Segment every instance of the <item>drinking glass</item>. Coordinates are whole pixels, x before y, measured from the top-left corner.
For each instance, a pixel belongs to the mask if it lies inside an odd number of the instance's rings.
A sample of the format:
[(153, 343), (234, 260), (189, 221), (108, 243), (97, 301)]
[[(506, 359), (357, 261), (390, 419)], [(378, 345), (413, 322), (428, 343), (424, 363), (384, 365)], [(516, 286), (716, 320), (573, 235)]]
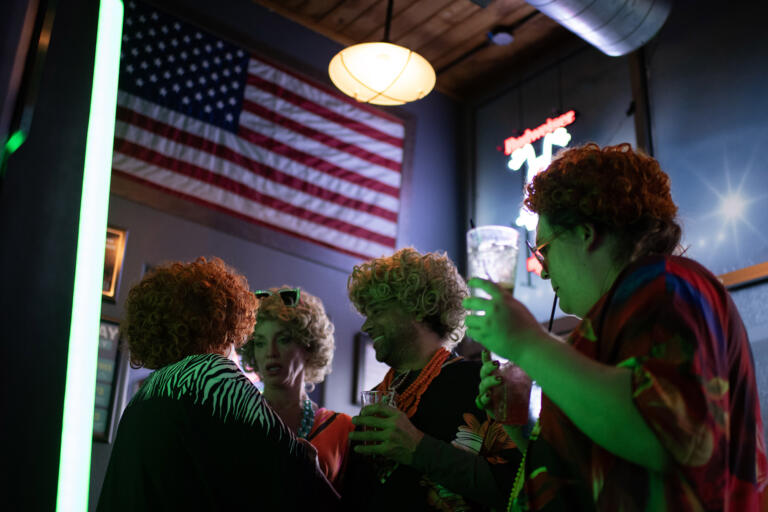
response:
[[(396, 399), (394, 391), (388, 391), (370, 390), (370, 391), (361, 391), (361, 401), (362, 407), (369, 405), (380, 403), (394, 407), (396, 407)], [(372, 427), (363, 426), (363, 432), (374, 428)], [(363, 442), (364, 445), (373, 444), (373, 442)]]
[(395, 393), (391, 391), (370, 390), (370, 391), (361, 391), (361, 399), (362, 407), (378, 403), (383, 403), (386, 405), (395, 406)]
[[(513, 227), (489, 225), (477, 227), (469, 230), (467, 234), (468, 262), (468, 278), (479, 277), (495, 282), (512, 293), (514, 289), (519, 245), (519, 231)], [(474, 296), (489, 298), (482, 290), (473, 289), (472, 292)]]

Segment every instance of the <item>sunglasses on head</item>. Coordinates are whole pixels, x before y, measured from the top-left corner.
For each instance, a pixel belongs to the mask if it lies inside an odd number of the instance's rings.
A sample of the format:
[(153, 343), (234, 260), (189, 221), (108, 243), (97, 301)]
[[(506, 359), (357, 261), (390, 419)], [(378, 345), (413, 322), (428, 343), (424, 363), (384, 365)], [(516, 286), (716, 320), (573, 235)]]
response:
[(270, 290), (258, 290), (254, 291), (254, 295), (260, 300), (278, 293), (285, 306), (294, 307), (299, 303), (301, 291), (300, 288), (283, 288), (274, 292)]

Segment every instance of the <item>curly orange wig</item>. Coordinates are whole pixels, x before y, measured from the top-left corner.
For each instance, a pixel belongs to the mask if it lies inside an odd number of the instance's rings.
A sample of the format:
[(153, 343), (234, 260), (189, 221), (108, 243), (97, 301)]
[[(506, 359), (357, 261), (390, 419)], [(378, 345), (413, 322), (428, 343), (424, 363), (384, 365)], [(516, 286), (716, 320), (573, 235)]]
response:
[[(322, 301), (305, 290), (301, 290), (299, 303), (295, 306), (291, 307), (285, 305), (277, 293), (260, 300), (257, 321), (271, 320), (279, 322), (286, 327), (290, 334), (291, 340), (304, 348), (308, 356), (305, 368), (305, 381), (311, 384), (322, 382), (326, 375), (330, 373), (335, 343), (334, 338), (334, 326), (326, 314)], [(246, 370), (258, 372), (252, 343), (249, 341), (238, 350)], [(269, 288), (275, 293), (281, 288), (295, 288), (286, 285), (279, 288)]]
[(583, 146), (565, 149), (558, 154), (546, 170), (536, 176), (527, 188), (528, 195), (524, 203), (529, 210), (540, 215), (545, 215), (551, 225), (569, 229), (581, 223), (591, 223), (616, 235), (619, 242), (617, 258), (630, 259), (653, 253), (670, 254), (678, 247), (681, 230), (676, 221), (677, 207), (671, 197), (669, 176), (663, 172), (655, 159), (633, 149), (627, 143), (601, 148), (592, 142)]
[(348, 293), (351, 301), (358, 311), (364, 314), (372, 304), (394, 300), (418, 321), (426, 324), (451, 347), (463, 338), (465, 310), (462, 306), (462, 301), (468, 294), (467, 286), (453, 263), (445, 253), (431, 253), (422, 254), (411, 248), (403, 248), (390, 256), (371, 260), (355, 267), (348, 280)]
[(217, 258), (207, 260), (201, 257), (190, 263), (174, 262), (155, 268), (130, 290), (126, 304), (126, 315), (121, 327), (126, 336), (132, 365), (155, 369), (174, 363), (190, 355), (212, 353), (226, 353), (233, 342), (236, 348), (241, 346), (253, 330), (258, 301), (249, 290), (246, 278)]

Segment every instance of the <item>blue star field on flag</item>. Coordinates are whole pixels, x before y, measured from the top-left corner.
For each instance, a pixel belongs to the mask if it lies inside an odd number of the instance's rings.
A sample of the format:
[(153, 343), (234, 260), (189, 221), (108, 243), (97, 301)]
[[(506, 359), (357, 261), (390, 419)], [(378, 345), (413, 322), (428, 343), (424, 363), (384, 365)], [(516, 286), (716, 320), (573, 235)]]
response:
[(144, 4), (130, 1), (126, 4), (125, 26), (121, 56), (120, 89), (232, 132), (236, 132), (243, 99), (249, 56), (244, 50), (214, 37), (209, 34), (179, 20), (159, 12)]

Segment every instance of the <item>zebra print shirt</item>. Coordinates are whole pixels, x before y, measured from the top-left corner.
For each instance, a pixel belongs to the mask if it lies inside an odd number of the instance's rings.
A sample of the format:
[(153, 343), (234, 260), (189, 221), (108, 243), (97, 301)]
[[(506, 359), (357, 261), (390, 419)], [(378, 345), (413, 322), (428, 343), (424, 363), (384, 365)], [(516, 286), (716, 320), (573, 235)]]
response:
[(297, 443), (295, 439), (283, 425), (279, 417), (266, 403), (261, 394), (257, 389), (230, 359), (218, 354), (201, 354), (189, 356), (176, 363), (164, 367), (151, 374), (130, 402), (132, 403), (153, 398), (190, 399), (197, 405), (210, 408), (212, 416), (216, 416), (224, 422), (231, 421), (238, 422), (253, 426), (257, 423), (268, 433), (277, 429), (280, 438), (284, 432), (290, 436), (290, 452), (295, 454)]

